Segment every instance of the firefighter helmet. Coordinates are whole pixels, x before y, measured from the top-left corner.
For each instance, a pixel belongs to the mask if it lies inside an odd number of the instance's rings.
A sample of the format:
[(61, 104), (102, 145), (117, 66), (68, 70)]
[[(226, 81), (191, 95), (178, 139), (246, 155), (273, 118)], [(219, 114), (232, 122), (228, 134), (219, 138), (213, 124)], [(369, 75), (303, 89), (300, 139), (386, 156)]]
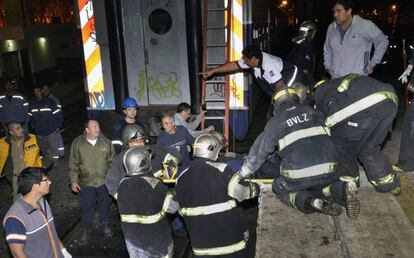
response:
[(309, 41), (310, 42), (314, 39), (317, 31), (317, 27), (315, 23), (316, 22), (311, 21), (307, 20), (309, 21), (304, 21), (300, 26), (298, 35), (294, 38), (293, 37), (292, 42), (299, 44), (303, 43), (305, 40), (305, 39)]
[(315, 90), (326, 82), (326, 80), (321, 80), (316, 83), (315, 84), (313, 87), (313, 91), (315, 91)]
[(223, 146), (222, 142), (216, 137), (211, 134), (207, 133), (199, 135), (196, 139), (195, 138), (193, 156), (195, 157), (206, 158), (212, 160), (217, 160), (219, 152)]
[(152, 167), (151, 166), (151, 157), (150, 153), (145, 147), (141, 146), (136, 146), (127, 150), (124, 155), (123, 159), (123, 163), (127, 176), (140, 175), (151, 172)]
[(145, 142), (147, 137), (145, 132), (143, 128), (135, 124), (129, 124), (131, 125), (127, 125), (122, 132), (122, 141), (124, 145), (127, 145), (129, 141), (134, 140), (143, 139)]
[(298, 92), (295, 89), (291, 88), (284, 88), (279, 90), (274, 94), (273, 99), (275, 108), (279, 107), (284, 103), (287, 101), (291, 100), (295, 100), (299, 102), (300, 100)]
[(290, 87), (296, 90), (297, 94), (299, 97), (301, 103), (305, 103), (308, 95), (308, 88), (303, 84), (299, 82), (296, 82)]
[(212, 132), (208, 132), (213, 136), (216, 137), (222, 145), (224, 147), (226, 143), (226, 141), (223, 134), (217, 131), (210, 131)]

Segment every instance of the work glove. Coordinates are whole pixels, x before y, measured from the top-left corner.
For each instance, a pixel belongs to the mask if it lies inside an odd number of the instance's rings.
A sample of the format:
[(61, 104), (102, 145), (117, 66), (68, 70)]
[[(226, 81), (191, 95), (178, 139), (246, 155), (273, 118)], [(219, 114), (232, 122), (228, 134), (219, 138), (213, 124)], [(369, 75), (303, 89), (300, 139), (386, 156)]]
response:
[(66, 248), (62, 248), (64, 249), (61, 249), (61, 251), (63, 255), (64, 258), (72, 258), (72, 255), (68, 252)]
[(408, 82), (408, 76), (410, 75), (413, 68), (413, 65), (409, 64), (411, 65), (408, 65), (406, 69), (403, 73), (398, 79), (398, 80), (402, 80), (400, 81), (404, 84)]
[(233, 198), (240, 202), (244, 200), (250, 199), (259, 195), (261, 190), (259, 185), (255, 184), (257, 183), (247, 182), (241, 183), (242, 177), (239, 171), (233, 175), (228, 185), (228, 195)]

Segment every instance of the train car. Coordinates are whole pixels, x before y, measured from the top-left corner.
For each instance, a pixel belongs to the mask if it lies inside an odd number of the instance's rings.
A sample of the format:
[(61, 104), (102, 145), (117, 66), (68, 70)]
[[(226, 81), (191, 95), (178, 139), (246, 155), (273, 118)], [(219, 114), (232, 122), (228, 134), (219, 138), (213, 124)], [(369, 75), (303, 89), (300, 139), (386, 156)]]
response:
[[(265, 98), (248, 74), (236, 74), (230, 76), (229, 99), (225, 100), (225, 86), (215, 83), (203, 89), (199, 73), (209, 67), (226, 62), (226, 52), (231, 51), (230, 60), (240, 59), (242, 47), (254, 43), (264, 51), (283, 55), (290, 48), (290, 40), (299, 21), (293, 13), (294, 8), (286, 1), (248, 0), (182, 0), (135, 0), (105, 1), (78, 0), (79, 23), (84, 47), (85, 69), (85, 86), (88, 92), (88, 105), (90, 110), (119, 110), (123, 99), (128, 96), (135, 97), (146, 114), (156, 115), (156, 111), (171, 109), (180, 102), (189, 102), (196, 113), (201, 105), (210, 97), (217, 103), (229, 101), (227, 122), (234, 140), (243, 140), (247, 135), (255, 108)], [(224, 114), (225, 105), (206, 106), (214, 114)], [(215, 40), (223, 44), (216, 44), (215, 49), (205, 58), (206, 50), (202, 48)], [(226, 41), (228, 34), (230, 42), (226, 49), (223, 45)], [(227, 20), (232, 23), (227, 27)], [(233, 16), (228, 19), (227, 15)]]

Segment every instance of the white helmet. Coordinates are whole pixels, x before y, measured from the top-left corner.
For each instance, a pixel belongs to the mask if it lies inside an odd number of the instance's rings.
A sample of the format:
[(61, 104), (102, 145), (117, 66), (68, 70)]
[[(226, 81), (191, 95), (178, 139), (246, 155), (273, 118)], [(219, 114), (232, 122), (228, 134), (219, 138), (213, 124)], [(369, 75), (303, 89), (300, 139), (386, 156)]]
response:
[(127, 150), (124, 155), (123, 159), (123, 163), (127, 176), (140, 175), (151, 172), (152, 169), (151, 164), (151, 155), (149, 151), (143, 146), (136, 146)]
[(196, 157), (204, 158), (212, 160), (217, 160), (219, 152), (223, 146), (223, 143), (216, 137), (208, 133), (207, 133), (199, 135), (196, 139), (195, 138), (193, 156)]
[(130, 141), (134, 140), (143, 139), (145, 142), (147, 138), (147, 137), (145, 132), (143, 128), (135, 124), (129, 124), (123, 129), (122, 134), (122, 139), (123, 145), (127, 145)]

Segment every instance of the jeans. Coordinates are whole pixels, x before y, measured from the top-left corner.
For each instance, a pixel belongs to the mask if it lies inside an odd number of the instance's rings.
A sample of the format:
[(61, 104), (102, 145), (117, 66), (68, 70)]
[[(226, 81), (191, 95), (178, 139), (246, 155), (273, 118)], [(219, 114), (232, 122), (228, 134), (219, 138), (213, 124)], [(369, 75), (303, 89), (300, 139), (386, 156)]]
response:
[(81, 229), (87, 230), (91, 228), (93, 223), (93, 217), (96, 206), (99, 210), (100, 218), (101, 223), (107, 223), (110, 217), (110, 207), (112, 200), (108, 193), (108, 192), (104, 184), (98, 187), (82, 186), (81, 191)]

